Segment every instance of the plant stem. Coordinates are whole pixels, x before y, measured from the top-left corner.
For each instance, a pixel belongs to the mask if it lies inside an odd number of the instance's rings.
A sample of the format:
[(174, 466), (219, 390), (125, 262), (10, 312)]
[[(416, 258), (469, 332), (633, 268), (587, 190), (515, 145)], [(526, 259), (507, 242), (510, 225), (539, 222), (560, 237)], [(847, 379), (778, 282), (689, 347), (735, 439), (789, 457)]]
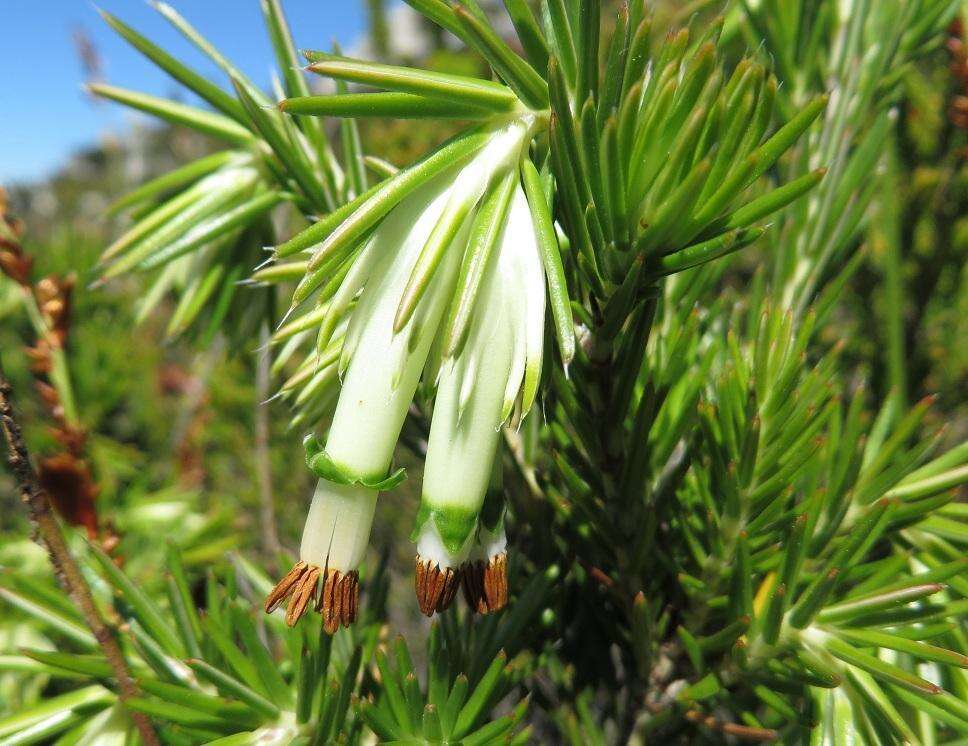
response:
[[(41, 489), (11, 403), (12, 389), (0, 366), (0, 425), (8, 445), (8, 462), (17, 481), (21, 499), (27, 507), (31, 521), (45, 546), (59, 582), (77, 607), (101, 648), (118, 682), (119, 697), (122, 702), (140, 694), (131, 676), (114, 631), (100, 616), (90, 590), (75, 559), (71, 553), (46, 494)], [(131, 711), (129, 715), (138, 729), (144, 744), (151, 746), (160, 743), (148, 719), (144, 714)]]
[(274, 511), (269, 440), (270, 435), (268, 406), (270, 379), (269, 331), (267, 326), (263, 325), (260, 331), (260, 349), (257, 359), (255, 389), (256, 396), (255, 409), (255, 466), (257, 474), (259, 494), (261, 537), (264, 552), (272, 563), (281, 550)]

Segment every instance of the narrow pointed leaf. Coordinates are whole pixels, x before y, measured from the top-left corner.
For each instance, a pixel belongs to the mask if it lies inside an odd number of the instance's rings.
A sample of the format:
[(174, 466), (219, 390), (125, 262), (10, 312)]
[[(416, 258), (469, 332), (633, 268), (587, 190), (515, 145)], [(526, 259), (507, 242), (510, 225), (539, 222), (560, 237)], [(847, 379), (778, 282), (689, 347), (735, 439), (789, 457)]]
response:
[(252, 133), (232, 119), (222, 115), (162, 98), (100, 83), (92, 83), (87, 86), (92, 94), (109, 99), (172, 123), (185, 126), (207, 135), (223, 140), (234, 145), (246, 145), (253, 141)]

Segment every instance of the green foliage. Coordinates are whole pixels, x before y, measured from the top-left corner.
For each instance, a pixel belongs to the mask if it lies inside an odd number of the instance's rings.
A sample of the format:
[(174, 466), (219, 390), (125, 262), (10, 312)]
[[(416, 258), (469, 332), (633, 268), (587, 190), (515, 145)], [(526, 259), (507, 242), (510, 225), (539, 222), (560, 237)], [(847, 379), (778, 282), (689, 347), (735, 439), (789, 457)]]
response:
[[(85, 573), (104, 579), (95, 586), (103, 603), (112, 603), (122, 621), (120, 635), (125, 654), (142, 695), (123, 704), (164, 724), (165, 742), (288, 743), (330, 743), (341, 733), (348, 743), (364, 743), (363, 723), (386, 739), (423, 738), (430, 742), (488, 743), (515, 733), (516, 744), (526, 742), (527, 731), (517, 732), (528, 705), (525, 699), (512, 712), (492, 722), (487, 718), (496, 703), (505, 699), (530, 665), (521, 654), (509, 662), (506, 650), (518, 653), (517, 636), (535, 608), (546, 598), (557, 568), (535, 577), (522, 592), (522, 605), (506, 618), (472, 626), (451, 613), (432, 629), (427, 641), (427, 669), (422, 688), (406, 642), (399, 636), (390, 646), (382, 643), (389, 580), (383, 563), (368, 579), (369, 602), (365, 617), (351, 629), (330, 637), (308, 618), (291, 630), (278, 615), (263, 619), (258, 606), (271, 583), (262, 571), (242, 558), (209, 574), (201, 584), (191, 583), (181, 552), (170, 544), (164, 560), (163, 587), (150, 595), (98, 548), (90, 546), (82, 550)], [(0, 598), (32, 619), (38, 632), (48, 637), (57, 648), (39, 647), (22, 634), (19, 653), (0, 657), (0, 672), (17, 675), (23, 687), (30, 682), (54, 682), (66, 691), (0, 718), (0, 737), (19, 744), (58, 738), (64, 742), (103, 737), (114, 728), (122, 733), (129, 727), (122, 713), (108, 725), (97, 714), (117, 711), (111, 669), (77, 611), (50, 582), (9, 575), (0, 580)]]
[[(272, 323), (273, 370), (299, 430), (326, 429), (360, 334), (380, 234), (427, 186), (450, 179), (447, 205), (416, 253), (392, 316), (395, 334), (426, 321), (426, 298), (443, 297), (448, 313), (432, 333), (436, 340), (399, 443), (406, 464), (423, 461), (443, 362), (460, 359), (476, 319), (500, 312), (483, 288), (520, 188), (544, 278), (527, 296), (547, 297), (543, 336), (557, 341), (557, 356), (525, 356), (522, 391), (503, 404), (504, 443), (497, 458), (509, 506), (512, 605), (486, 618), (446, 611), (428, 634), (425, 676), (403, 637), (387, 643), (388, 600), (400, 583), (383, 563), (366, 565), (364, 611), (356, 626), (328, 638), (310, 617), (287, 630), (279, 613), (261, 619), (252, 611), (273, 583), (241, 556), (201, 581), (191, 567), (192, 547), (120, 569), (96, 550), (84, 551), (85, 566), (123, 621), (123, 643), (144, 695), (125, 705), (149, 715), (173, 742), (400, 742), (719, 743), (747, 739), (800, 743), (958, 743), (968, 735), (968, 517), (958, 491), (968, 480), (968, 445), (938, 428), (934, 397), (907, 403), (940, 378), (951, 407), (959, 403), (957, 360), (928, 362), (919, 326), (941, 301), (916, 294), (961, 298), (958, 282), (963, 167), (953, 165), (965, 136), (940, 122), (917, 122), (910, 109), (942, 111), (925, 68), (959, 6), (951, 0), (733, 2), (719, 20), (699, 12), (685, 29), (668, 29), (637, 0), (610, 8), (592, 0), (505, 3), (520, 46), (501, 38), (478, 3), (408, 0), (408, 4), (478, 54), (491, 71), (460, 74), (349, 59), (338, 51), (305, 53), (309, 71), (338, 81), (334, 95), (312, 95), (279, 5), (267, 0), (262, 5), (282, 76), (277, 107), (167, 5), (158, 10), (225, 72), (232, 88), (212, 84), (112, 16), (107, 21), (130, 43), (214, 108), (215, 112), (100, 86), (95, 92), (223, 140), (229, 148), (155, 179), (115, 205), (132, 214), (132, 226), (102, 254), (103, 280), (139, 270), (154, 276), (139, 313), (144, 319), (170, 290), (179, 297), (167, 331), (251, 343), (262, 324)], [(11, 574), (0, 579), (1, 599), (32, 619), (49, 644), (0, 658), (0, 669), (54, 695), (0, 721), (0, 735), (19, 742), (126, 730), (105, 663), (79, 617), (50, 584)], [(399, 167), (378, 158), (370, 118), (466, 119), (449, 140)], [(514, 128), (519, 148), (470, 190), (474, 159)], [(329, 481), (361, 481), (312, 442), (311, 468)], [(885, 352), (869, 349), (862, 328), (885, 338)], [(269, 217), (285, 213), (293, 224), (277, 235)], [(871, 306), (871, 265), (885, 278)], [(936, 333), (956, 346), (955, 320)], [(931, 152), (932, 134), (943, 131), (947, 147)], [(195, 558), (217, 562), (227, 545)], [(274, 308), (292, 298), (281, 321)]]

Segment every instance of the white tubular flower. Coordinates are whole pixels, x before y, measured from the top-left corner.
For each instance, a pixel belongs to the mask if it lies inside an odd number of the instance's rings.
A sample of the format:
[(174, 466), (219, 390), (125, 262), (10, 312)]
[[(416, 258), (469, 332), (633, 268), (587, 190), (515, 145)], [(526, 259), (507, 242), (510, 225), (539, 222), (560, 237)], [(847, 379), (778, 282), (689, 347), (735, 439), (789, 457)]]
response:
[(479, 520), (490, 484), (495, 481), (493, 474), (502, 425), (509, 419), (519, 420), (533, 405), (542, 363), (545, 302), (544, 276), (528, 203), (515, 173), (504, 192), (495, 193), (496, 209), (507, 213), (492, 251), (485, 249), (478, 258), (471, 252), (465, 260), (464, 276), (474, 271), (475, 258), (484, 264), (477, 304), (481, 304), (457, 353), (442, 364), (425, 466), (422, 501), (415, 531), (417, 542), (415, 589), (422, 612), (427, 615), (444, 610), (452, 601), (464, 574), (465, 592), (473, 609), (485, 612), (503, 607), (507, 598), (505, 541), (501, 506), (488, 521)]
[[(304, 529), (299, 563), (274, 589), (265, 603), (269, 612), (291, 595), (286, 620), (293, 625), (314, 599), (329, 632), (354, 621), (358, 604), (358, 568), (366, 549), (378, 493), (402, 480), (402, 472), (388, 476), (395, 445), (441, 323), (450, 304), (479, 202), (492, 186), (495, 177), (514, 172), (529, 130), (526, 123), (515, 120), (496, 130), (483, 147), (463, 166), (450, 168), (407, 196), (381, 221), (357, 255), (331, 299), (320, 330), (320, 344), (328, 344), (333, 331), (348, 314), (338, 368), (346, 373), (324, 449), (311, 435), (307, 440), (307, 460), (311, 469), (320, 477)], [(496, 386), (497, 413), (488, 420), (493, 436), (508, 390), (506, 370), (498, 391)], [(513, 363), (508, 337), (508, 368)], [(489, 461), (484, 467), (485, 484)]]

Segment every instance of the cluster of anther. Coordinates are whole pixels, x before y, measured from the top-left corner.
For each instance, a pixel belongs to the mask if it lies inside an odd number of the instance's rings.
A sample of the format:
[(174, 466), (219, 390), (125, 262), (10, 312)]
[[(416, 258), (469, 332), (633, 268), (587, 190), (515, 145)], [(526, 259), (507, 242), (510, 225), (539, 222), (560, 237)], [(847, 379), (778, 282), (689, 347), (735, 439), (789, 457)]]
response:
[(502, 553), (485, 562), (481, 560), (465, 563), (462, 567), (462, 585), (465, 599), (469, 607), (482, 614), (492, 613), (501, 609), (507, 604), (508, 596), (507, 571), (507, 553)]
[(473, 611), (483, 614), (493, 613), (504, 607), (508, 601), (507, 567), (506, 553), (502, 553), (486, 561), (473, 561), (464, 563), (460, 568), (441, 568), (435, 561), (422, 559), (418, 554), (415, 561), (415, 590), (421, 612), (428, 617), (446, 610), (454, 601), (458, 587), (462, 587), (466, 602)]
[(323, 568), (300, 561), (290, 571), (271, 591), (265, 602), (265, 612), (271, 613), (289, 598), (285, 622), (290, 626), (294, 626), (312, 604), (316, 611), (322, 613), (324, 630), (333, 635), (341, 625), (347, 627), (356, 620), (359, 598), (359, 577), (356, 571), (345, 573), (333, 569)]

